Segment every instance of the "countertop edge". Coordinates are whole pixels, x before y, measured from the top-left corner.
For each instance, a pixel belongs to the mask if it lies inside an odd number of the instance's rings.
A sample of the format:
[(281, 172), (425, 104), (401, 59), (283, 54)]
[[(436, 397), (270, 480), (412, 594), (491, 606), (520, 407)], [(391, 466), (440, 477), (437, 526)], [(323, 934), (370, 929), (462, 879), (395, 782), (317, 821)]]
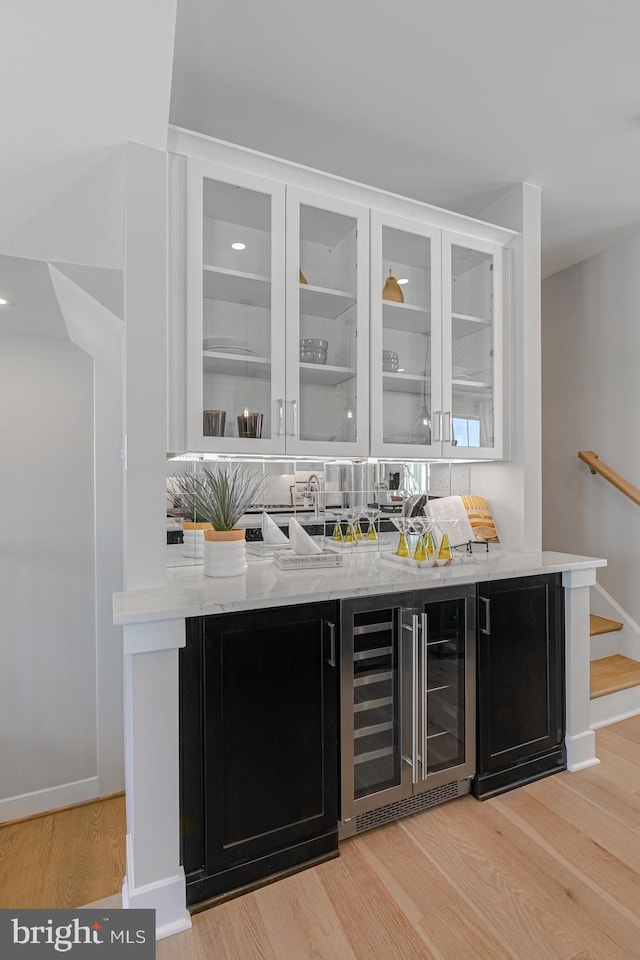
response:
[[(477, 564), (430, 570), (413, 570), (386, 562), (378, 556), (366, 558), (369, 563), (355, 571), (346, 565), (332, 570), (296, 571), (277, 574), (274, 583), (279, 589), (270, 592), (269, 584), (260, 582), (259, 570), (253, 577), (259, 582), (249, 584), (246, 576), (205, 583), (203, 569), (185, 575), (166, 586), (120, 592), (113, 595), (113, 623), (118, 626), (173, 619), (238, 612), (248, 610), (344, 599), (348, 597), (398, 593), (409, 590), (434, 588), (457, 584), (464, 584), (597, 568), (606, 566), (606, 559), (543, 551), (535, 554), (503, 553)], [(212, 590), (216, 587), (224, 596), (208, 598), (201, 596), (207, 586)], [(339, 582), (332, 582), (326, 575), (344, 570)], [(283, 583), (290, 589), (283, 593)], [(261, 566), (269, 561), (258, 561)]]

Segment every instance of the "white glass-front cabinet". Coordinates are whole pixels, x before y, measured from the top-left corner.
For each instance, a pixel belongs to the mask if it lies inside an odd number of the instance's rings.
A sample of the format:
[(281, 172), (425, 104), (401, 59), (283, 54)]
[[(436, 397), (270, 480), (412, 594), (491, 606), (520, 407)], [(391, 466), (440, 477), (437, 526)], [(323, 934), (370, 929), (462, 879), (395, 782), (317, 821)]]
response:
[(285, 288), (282, 267), (285, 251), (284, 185), (190, 161), (188, 170), (187, 197), (187, 443), (190, 450), (221, 453), (232, 452), (276, 453), (284, 451), (285, 391), (284, 332)]
[(367, 208), (287, 187), (286, 388), (287, 416), (287, 451), (303, 455), (334, 456), (366, 456), (368, 452), (369, 339), (368, 212)]
[(187, 444), (192, 451), (241, 454), (367, 455), (368, 449), (368, 353), (368, 248), (367, 209), (286, 188), (283, 184), (215, 165), (189, 161), (187, 183)]
[(493, 458), (502, 456), (502, 247), (498, 244), (467, 238), (416, 222), (373, 211), (371, 217), (371, 451), (374, 456), (406, 458)]
[(442, 247), (443, 384), (440, 422), (438, 426), (444, 456), (467, 458), (501, 457), (503, 453), (503, 311), (502, 302), (503, 280), (503, 249), (500, 245), (445, 232)]

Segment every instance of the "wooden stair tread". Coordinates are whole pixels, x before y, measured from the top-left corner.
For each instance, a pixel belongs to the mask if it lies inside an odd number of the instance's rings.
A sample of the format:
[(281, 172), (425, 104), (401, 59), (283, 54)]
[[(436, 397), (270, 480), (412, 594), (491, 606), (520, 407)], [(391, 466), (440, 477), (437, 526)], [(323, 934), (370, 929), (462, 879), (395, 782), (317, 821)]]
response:
[(592, 614), (590, 614), (590, 636), (595, 636), (621, 630), (623, 626), (623, 623), (615, 620)]
[(590, 696), (592, 700), (621, 690), (640, 685), (640, 662), (617, 654), (591, 661), (590, 666)]

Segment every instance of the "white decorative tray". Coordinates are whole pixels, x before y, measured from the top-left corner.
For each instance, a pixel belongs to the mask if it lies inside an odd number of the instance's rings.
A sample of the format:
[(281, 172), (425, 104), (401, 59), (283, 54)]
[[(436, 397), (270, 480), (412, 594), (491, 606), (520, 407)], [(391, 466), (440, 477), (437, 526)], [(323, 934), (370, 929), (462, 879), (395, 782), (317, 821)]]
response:
[(324, 549), (322, 553), (306, 555), (295, 554), (293, 550), (284, 548), (285, 549), (275, 549), (273, 553), (273, 559), (276, 565), (282, 569), (305, 569), (327, 567), (337, 567), (342, 565), (342, 561), (340, 556), (335, 551)]
[(359, 540), (349, 542), (343, 541), (334, 541), (332, 537), (326, 536), (323, 541), (330, 549), (334, 549), (339, 551), (346, 550), (380, 550), (387, 549), (390, 544), (389, 538), (380, 537), (375, 541), (370, 541), (363, 538)]
[(475, 558), (469, 555), (461, 556), (456, 556), (449, 560), (440, 560), (433, 558), (425, 560), (415, 560), (409, 557), (401, 557), (395, 554), (386, 552), (380, 555), (385, 559), (411, 567), (422, 569), (423, 568), (429, 568), (455, 566), (465, 563), (476, 562)]

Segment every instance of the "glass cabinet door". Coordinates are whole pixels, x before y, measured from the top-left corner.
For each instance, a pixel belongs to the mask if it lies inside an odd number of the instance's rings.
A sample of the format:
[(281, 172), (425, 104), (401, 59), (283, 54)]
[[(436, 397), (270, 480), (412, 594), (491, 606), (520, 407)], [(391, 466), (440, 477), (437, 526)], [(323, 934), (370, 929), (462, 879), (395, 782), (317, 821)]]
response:
[(375, 600), (349, 601), (343, 602), (341, 684), (341, 733), (342, 791), (341, 816), (343, 820), (409, 794), (411, 790), (410, 767), (403, 761), (404, 741), (412, 738), (405, 733), (402, 714), (403, 684), (401, 598), (389, 604), (389, 597)]
[(502, 302), (502, 248), (495, 244), (445, 234), (443, 246), (443, 409), (439, 424), (445, 456), (460, 456), (466, 458), (502, 455), (502, 350), (501, 346)]
[(216, 452), (281, 452), (284, 448), (284, 362), (281, 354), (284, 341), (284, 187), (239, 173), (193, 163), (189, 165), (189, 278), (187, 311), (189, 336), (188, 429), (190, 448)]
[(470, 653), (474, 629), (474, 589), (470, 588), (470, 594), (426, 602), (421, 605), (421, 640), (419, 688), (419, 753), (421, 762), (422, 780), (428, 780), (431, 787), (436, 776), (445, 781), (451, 779), (451, 769), (458, 768), (457, 775), (464, 776), (459, 768), (468, 767), (470, 776), (474, 773), (474, 749), (472, 744), (474, 725), (474, 701), (470, 699), (470, 692), (475, 682), (475, 670)]
[(373, 212), (372, 217), (372, 282), (371, 291), (372, 313), (372, 452), (387, 456), (393, 454), (422, 457), (434, 455), (433, 413), (435, 405), (439, 406), (440, 386), (440, 233), (437, 229)]
[(366, 208), (289, 188), (287, 192), (287, 359), (286, 382), (287, 406), (286, 416), (287, 450), (295, 453), (319, 455), (365, 455), (368, 451), (368, 233)]

